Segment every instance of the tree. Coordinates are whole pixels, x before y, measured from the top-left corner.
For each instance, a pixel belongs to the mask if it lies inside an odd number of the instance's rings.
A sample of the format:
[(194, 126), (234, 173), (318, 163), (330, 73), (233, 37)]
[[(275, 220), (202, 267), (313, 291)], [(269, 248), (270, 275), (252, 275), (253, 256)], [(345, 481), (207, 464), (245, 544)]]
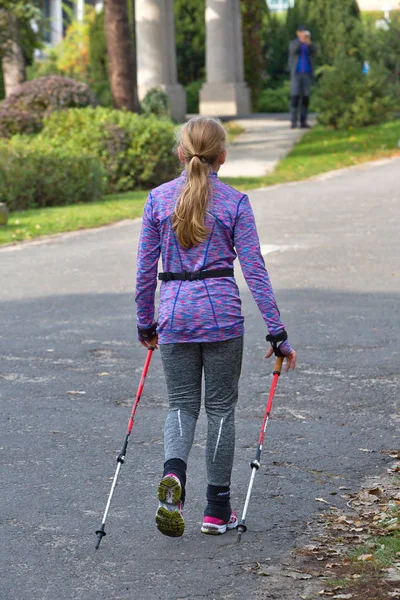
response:
[(130, 111), (138, 112), (137, 90), (137, 86), (135, 74), (134, 52), (130, 32), (130, 27), (128, 13), (127, 0), (104, 0), (104, 22), (108, 61), (108, 74), (115, 108), (124, 108)]
[(360, 16), (360, 11), (356, 0), (301, 0), (300, 4), (305, 8), (306, 24), (310, 29), (318, 45), (318, 51), (317, 60), (319, 65), (326, 64), (332, 65), (337, 57), (350, 56), (361, 58), (361, 52), (363, 33), (363, 28)]
[(40, 19), (40, 12), (35, 1), (13, 0), (0, 0), (0, 49), (4, 87), (6, 96), (10, 95), (15, 88), (26, 79), (26, 58), (24, 54), (22, 39), (25, 30), (26, 37), (32, 37), (32, 32), (31, 21)]
[(243, 42), (244, 58), (245, 80), (251, 90), (253, 109), (257, 109), (259, 97), (260, 96), (265, 78), (265, 59), (263, 47), (263, 25), (267, 12), (267, 6), (265, 0), (241, 0)]
[(175, 0), (174, 5), (175, 27), (175, 33), (177, 53), (177, 59), (178, 81), (184, 85), (204, 79), (205, 73), (205, 0)]

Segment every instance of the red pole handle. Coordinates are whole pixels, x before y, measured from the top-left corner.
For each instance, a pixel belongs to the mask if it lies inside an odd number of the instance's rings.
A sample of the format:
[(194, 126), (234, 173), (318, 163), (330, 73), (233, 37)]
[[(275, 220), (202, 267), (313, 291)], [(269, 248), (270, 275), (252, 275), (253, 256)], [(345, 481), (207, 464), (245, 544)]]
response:
[(153, 353), (155, 348), (149, 348), (143, 370), (140, 381), (138, 387), (135, 400), (130, 418), (128, 423), (127, 434), (125, 435), (129, 436), (132, 430), (136, 410), (141, 398), (142, 393), (145, 381), (148, 371)]

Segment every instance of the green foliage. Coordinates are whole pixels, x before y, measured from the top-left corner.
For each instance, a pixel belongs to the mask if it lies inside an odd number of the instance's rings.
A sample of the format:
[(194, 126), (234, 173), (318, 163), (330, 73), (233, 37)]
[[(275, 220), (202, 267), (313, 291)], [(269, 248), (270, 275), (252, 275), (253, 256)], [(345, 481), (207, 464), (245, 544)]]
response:
[(200, 90), (204, 82), (203, 80), (198, 80), (192, 82), (186, 86), (185, 91), (186, 91), (187, 107), (187, 113), (192, 114), (197, 114), (199, 111), (199, 96)]
[(89, 30), (89, 57), (88, 82), (99, 101), (104, 106), (112, 106), (113, 102), (108, 76), (107, 65), (107, 50), (104, 26), (104, 11), (102, 10), (96, 14)]
[(42, 128), (42, 123), (40, 118), (36, 115), (32, 113), (20, 110), (6, 109), (0, 108), (0, 138), (9, 138), (17, 134), (29, 134), (38, 133)]
[(103, 193), (104, 183), (103, 172), (100, 162), (95, 158), (80, 151), (72, 152), (63, 148), (54, 148), (44, 140), (37, 136), (33, 138), (16, 137), (11, 140), (0, 144), (0, 201), (5, 202), (10, 210), (23, 210), (27, 208), (41, 207), (93, 201), (99, 199)]
[(168, 95), (162, 89), (158, 88), (151, 88), (146, 94), (141, 103), (142, 112), (145, 116), (154, 115), (161, 117), (165, 117), (170, 115), (170, 111), (169, 100)]
[(174, 177), (177, 171), (177, 161), (172, 151), (175, 143), (174, 126), (169, 119), (158, 119), (154, 116), (145, 117), (128, 112), (115, 110), (102, 107), (81, 109), (74, 109), (54, 113), (45, 120), (45, 127), (38, 137), (45, 140), (54, 147), (66, 148), (76, 151), (83, 150), (99, 158), (104, 168), (107, 180), (107, 188), (108, 192), (154, 187)]
[(44, 77), (23, 83), (2, 103), (2, 110), (6, 110), (10, 109), (30, 112), (40, 117), (50, 114), (51, 112), (72, 107), (83, 107), (96, 104), (95, 98), (87, 85), (69, 78), (57, 76)]
[(40, 59), (35, 60), (32, 64), (27, 67), (27, 80), (37, 79), (40, 77), (45, 77), (53, 75), (58, 75), (62, 76), (61, 72), (57, 65), (58, 55), (58, 51), (54, 48), (50, 48), (46, 50), (46, 58)]
[(204, 79), (205, 73), (205, 0), (175, 0), (173, 3), (174, 7), (175, 25), (175, 32), (177, 55), (177, 60), (178, 80), (185, 86), (195, 81)]
[[(35, 49), (43, 48), (40, 33), (35, 30), (32, 25), (33, 22), (40, 26), (42, 22), (41, 1), (37, 0), (30, 1), (26, 0), (0, 0), (0, 54), (4, 54), (9, 51), (11, 41), (16, 40), (21, 46), (26, 64), (28, 65), (32, 64)], [(11, 28), (10, 20), (11, 20), (17, 25)]]
[(342, 56), (349, 56), (360, 57), (360, 49), (362, 44), (363, 28), (358, 5), (356, 0), (316, 0), (307, 3), (303, 0), (298, 10), (304, 10), (305, 25), (311, 29), (313, 40), (318, 44), (317, 65), (332, 65), (336, 58)]
[(359, 61), (350, 57), (341, 57), (336, 59), (333, 67), (325, 68), (322, 75), (315, 100), (315, 104), (318, 114), (318, 119), (321, 124), (330, 126), (336, 129), (352, 127), (360, 127), (382, 122), (392, 117), (395, 107), (394, 99), (387, 94), (388, 84), (388, 75), (386, 70), (379, 66), (373, 65), (368, 75), (363, 75)]
[(386, 22), (387, 28), (378, 30), (375, 26), (375, 22), (366, 24), (364, 36), (363, 54), (365, 58), (373, 62), (380, 63), (388, 70), (390, 83), (394, 86), (400, 88), (400, 13), (392, 13), (391, 20)]
[(285, 19), (282, 19), (282, 16), (274, 13), (269, 13), (264, 17), (263, 26), (263, 49), (266, 65), (266, 73), (268, 81), (268, 85), (275, 86), (279, 86), (283, 80), (288, 78), (288, 47), (291, 37)]
[(267, 88), (262, 91), (257, 108), (258, 112), (267, 113), (275, 113), (286, 112), (289, 110), (290, 86), (288, 79), (279, 88)]
[(265, 61), (263, 45), (263, 37), (262, 33), (263, 21), (267, 14), (267, 8), (265, 0), (241, 0), (242, 25), (243, 39), (244, 62), (245, 80), (251, 91), (253, 109), (257, 108), (258, 102), (265, 78)]

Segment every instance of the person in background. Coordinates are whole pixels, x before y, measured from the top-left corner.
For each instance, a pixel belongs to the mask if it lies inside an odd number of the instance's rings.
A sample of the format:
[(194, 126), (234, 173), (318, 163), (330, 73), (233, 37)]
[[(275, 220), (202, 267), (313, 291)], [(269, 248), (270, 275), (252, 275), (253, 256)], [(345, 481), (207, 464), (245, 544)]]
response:
[(313, 76), (313, 63), (316, 52), (316, 47), (311, 41), (311, 33), (303, 26), (298, 26), (296, 33), (296, 39), (292, 40), (289, 45), (289, 60), (290, 82), (291, 106), (291, 127), (296, 128), (298, 124), (298, 116), (300, 99), (301, 99), (300, 110), (300, 126), (307, 129), (309, 126), (307, 122), (308, 110), (311, 87)]

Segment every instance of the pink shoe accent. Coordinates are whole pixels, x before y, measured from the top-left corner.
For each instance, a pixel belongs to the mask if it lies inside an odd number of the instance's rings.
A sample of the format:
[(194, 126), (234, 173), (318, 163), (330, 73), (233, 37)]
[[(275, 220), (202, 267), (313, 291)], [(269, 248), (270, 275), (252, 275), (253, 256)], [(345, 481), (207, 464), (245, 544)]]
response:
[(225, 533), (227, 529), (235, 529), (238, 523), (238, 519), (236, 513), (232, 511), (229, 521), (225, 522), (224, 520), (209, 516), (204, 516), (203, 523), (201, 529), (202, 532), (208, 534), (217, 535)]
[(180, 485), (181, 485), (180, 482), (179, 478), (174, 474), (173, 473), (169, 473), (164, 476), (165, 477), (169, 477), (175, 479), (179, 484)]

